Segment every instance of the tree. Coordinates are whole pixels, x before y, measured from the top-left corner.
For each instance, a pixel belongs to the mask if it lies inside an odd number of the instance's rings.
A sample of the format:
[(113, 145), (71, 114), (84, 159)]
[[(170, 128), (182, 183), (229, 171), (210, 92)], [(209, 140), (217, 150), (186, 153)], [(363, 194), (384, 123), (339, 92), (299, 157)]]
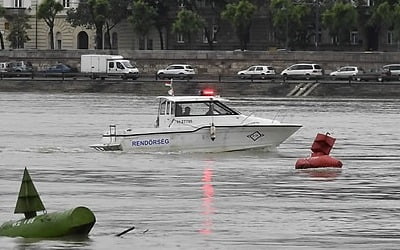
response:
[(196, 13), (190, 10), (185, 9), (181, 9), (178, 13), (176, 18), (172, 26), (172, 28), (173, 32), (178, 34), (179, 33), (184, 35), (184, 36), (188, 38), (189, 44), (190, 46), (191, 44), (191, 38), (192, 34), (201, 30), (204, 24), (204, 19), (201, 17)]
[(250, 29), (253, 15), (256, 10), (256, 6), (247, 0), (240, 0), (239, 2), (227, 4), (225, 8), (221, 14), (222, 17), (230, 22), (234, 28), (237, 36), (240, 42), (240, 50), (247, 50), (247, 45), (250, 40)]
[(379, 39), (381, 34), (382, 27), (387, 26), (388, 28), (394, 24), (392, 15), (396, 5), (398, 4), (398, 0), (374, 0), (373, 5), (367, 6), (365, 5), (365, 1), (361, 0), (354, 0), (359, 19), (359, 23), (362, 24), (359, 28), (364, 30), (366, 44), (366, 49), (371, 50), (379, 50)]
[(130, 7), (132, 0), (108, 0), (108, 7), (109, 9), (105, 24), (106, 32), (105, 31), (104, 45), (106, 49), (110, 49), (112, 47), (111, 44), (111, 37), (110, 33), (113, 28), (122, 21), (126, 19), (131, 13)]
[(322, 15), (322, 19), (324, 26), (328, 29), (330, 34), (334, 39), (335, 44), (342, 44), (348, 42), (350, 37), (349, 35), (350, 31), (356, 27), (357, 23), (357, 12), (355, 8), (351, 3), (347, 3), (337, 2), (331, 8), (326, 10)]
[(67, 17), (66, 19), (73, 27), (82, 26), (90, 29), (94, 27), (96, 35), (95, 41), (96, 45), (96, 49), (102, 49), (103, 47), (102, 39), (103, 33), (103, 28), (105, 24), (105, 16), (107, 15), (107, 11), (108, 0), (81, 0), (77, 8), (72, 8), (67, 11)]
[(16, 48), (24, 48), (24, 43), (30, 40), (26, 30), (31, 28), (31, 27), (28, 23), (28, 15), (27, 17), (24, 13), (23, 15), (18, 15), (13, 17), (12, 22), (10, 29), (10, 32), (7, 37), (7, 40), (10, 41), (10, 47), (15, 49)]
[(81, 0), (77, 8), (72, 8), (67, 11), (67, 16), (66, 20), (74, 27), (78, 26), (82, 26), (90, 29), (94, 27), (96, 34), (96, 49), (103, 49), (103, 32), (104, 28), (106, 29), (105, 36), (105, 47), (110, 49), (111, 45), (111, 41), (110, 30), (116, 25), (127, 17), (129, 13), (130, 0)]
[(168, 10), (169, 10), (165, 1), (157, 0), (146, 0), (146, 2), (156, 10), (156, 14), (154, 22), (154, 26), (155, 26), (159, 34), (160, 46), (163, 51), (164, 48), (164, 42), (163, 31), (166, 26), (168, 26), (169, 22), (168, 15)]
[(205, 0), (205, 7), (198, 7), (199, 0), (184, 0), (183, 3), (186, 8), (191, 10), (203, 17), (204, 22), (203, 31), (204, 29), (204, 34), (210, 49), (212, 50), (217, 37), (217, 33), (219, 32), (220, 23), (221, 19), (221, 14), (227, 4), (227, 0)]
[(395, 37), (399, 44), (400, 36), (400, 4), (396, 4), (394, 7), (393, 12), (393, 29)]
[(144, 40), (150, 29), (155, 23), (155, 19), (157, 15), (156, 9), (148, 4), (149, 3), (144, 2), (144, 0), (134, 0), (133, 4), (132, 15), (129, 19), (133, 26), (133, 29), (140, 35), (141, 39), (143, 39)]
[[(2, 32), (0, 32), (0, 42), (1, 50), (4, 50), (5, 48), (4, 44), (4, 40)], [(0, 17), (4, 17), (5, 13), (5, 9), (4, 7), (0, 5)]]
[(54, 0), (46, 0), (41, 4), (39, 5), (37, 14), (37, 18), (42, 19), (43, 19), (49, 28), (50, 38), (50, 47), (53, 51), (54, 47), (54, 26), (55, 18), (57, 14), (58, 13), (64, 9), (63, 5), (61, 3)]
[[(276, 32), (277, 37), (280, 41), (284, 41), (285, 47), (287, 49), (297, 41), (297, 43), (306, 43), (307, 23), (307, 17), (309, 17), (310, 11), (310, 6), (302, 3), (294, 4), (293, 1), (287, 0), (272, 0), (270, 4), (270, 8), (272, 13), (274, 13), (272, 17), (272, 23), (274, 28)], [(311, 18), (308, 18), (310, 23)]]

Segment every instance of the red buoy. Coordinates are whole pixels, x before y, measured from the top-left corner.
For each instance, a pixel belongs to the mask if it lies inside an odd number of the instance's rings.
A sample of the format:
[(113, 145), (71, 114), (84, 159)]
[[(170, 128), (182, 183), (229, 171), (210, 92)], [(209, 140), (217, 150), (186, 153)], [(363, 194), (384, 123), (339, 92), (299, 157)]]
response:
[(342, 168), (342, 161), (338, 160), (333, 157), (329, 156), (329, 154), (334, 144), (336, 139), (330, 136), (329, 137), (329, 133), (323, 134), (318, 133), (312, 145), (311, 150), (312, 152), (310, 157), (298, 159), (295, 165), (296, 169), (319, 168), (324, 168), (328, 167), (337, 168)]

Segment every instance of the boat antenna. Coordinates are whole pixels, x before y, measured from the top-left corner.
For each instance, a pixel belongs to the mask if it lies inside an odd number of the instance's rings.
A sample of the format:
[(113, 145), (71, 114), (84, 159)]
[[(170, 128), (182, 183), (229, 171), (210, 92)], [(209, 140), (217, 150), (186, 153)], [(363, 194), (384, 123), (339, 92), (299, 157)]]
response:
[(173, 78), (171, 78), (169, 82), (165, 82), (165, 86), (170, 87), (169, 91), (168, 89), (168, 94), (172, 96), (174, 96), (173, 82)]

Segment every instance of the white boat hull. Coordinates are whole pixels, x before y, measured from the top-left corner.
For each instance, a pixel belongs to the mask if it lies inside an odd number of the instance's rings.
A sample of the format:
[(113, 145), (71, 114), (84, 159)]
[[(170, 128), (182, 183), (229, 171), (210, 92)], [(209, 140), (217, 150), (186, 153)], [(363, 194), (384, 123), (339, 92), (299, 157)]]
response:
[(102, 151), (118, 151), (149, 152), (222, 152), (263, 148), (269, 150), (273, 150), (299, 129), (301, 125), (275, 124), (269, 125), (226, 126), (215, 126), (215, 135), (212, 126), (206, 126), (190, 130), (176, 129), (172, 128), (168, 130), (155, 128), (150, 131), (147, 129), (145, 133), (141, 133), (139, 130), (130, 133), (124, 132), (125, 133), (107, 134), (103, 135), (102, 144), (91, 145), (92, 148)]

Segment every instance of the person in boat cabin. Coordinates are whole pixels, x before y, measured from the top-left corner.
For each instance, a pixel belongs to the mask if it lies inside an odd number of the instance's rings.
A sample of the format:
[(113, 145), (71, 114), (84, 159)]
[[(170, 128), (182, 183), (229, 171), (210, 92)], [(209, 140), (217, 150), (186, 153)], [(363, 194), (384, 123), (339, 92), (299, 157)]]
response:
[(191, 111), (190, 107), (186, 106), (188, 107), (185, 107), (183, 114), (185, 116), (189, 116), (190, 115), (190, 111)]
[(206, 113), (206, 115), (214, 115), (213, 108), (211, 104), (209, 107), (209, 109)]

